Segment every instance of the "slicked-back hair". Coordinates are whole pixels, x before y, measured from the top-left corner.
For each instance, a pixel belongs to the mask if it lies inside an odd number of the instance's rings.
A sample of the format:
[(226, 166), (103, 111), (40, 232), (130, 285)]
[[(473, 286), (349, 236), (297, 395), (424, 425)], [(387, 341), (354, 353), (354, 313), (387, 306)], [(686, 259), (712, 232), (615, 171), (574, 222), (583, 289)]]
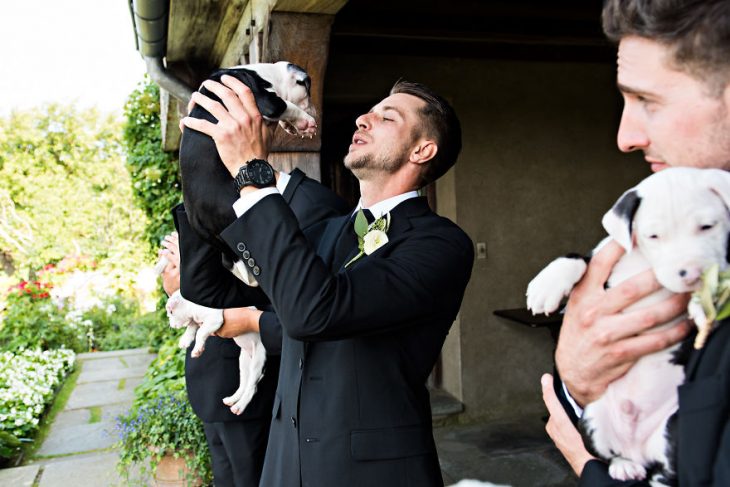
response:
[(633, 35), (656, 41), (670, 48), (672, 55), (671, 61), (672, 67), (707, 82), (712, 92), (719, 96), (730, 81), (730, 0), (605, 0), (602, 17), (604, 32), (611, 41), (617, 43), (624, 37)]
[(455, 163), (462, 147), (462, 136), (460, 123), (452, 106), (444, 99), (428, 87), (422, 84), (403, 80), (398, 80), (390, 91), (391, 95), (401, 93), (414, 96), (424, 101), (425, 105), (421, 108), (420, 113), (422, 120), (421, 135), (434, 139), (438, 148), (436, 156), (427, 162), (421, 176), (419, 187), (422, 187), (436, 180), (448, 171)]

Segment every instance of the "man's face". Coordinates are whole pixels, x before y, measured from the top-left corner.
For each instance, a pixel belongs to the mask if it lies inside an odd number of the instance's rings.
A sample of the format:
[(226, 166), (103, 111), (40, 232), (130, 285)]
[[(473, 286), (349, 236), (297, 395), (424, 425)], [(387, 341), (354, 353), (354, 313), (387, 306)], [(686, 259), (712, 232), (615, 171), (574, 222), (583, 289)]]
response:
[(398, 93), (385, 98), (367, 113), (357, 118), (356, 123), (358, 127), (343, 163), (360, 180), (367, 180), (371, 174), (378, 173), (393, 174), (406, 163), (418, 133), (416, 129), (421, 123), (419, 111), (425, 104), (423, 100), (408, 94)]
[(673, 166), (713, 167), (730, 170), (730, 83), (722, 94), (712, 93), (708, 84), (672, 67), (670, 61), (670, 49), (655, 41), (635, 36), (628, 36), (621, 40), (618, 52), (618, 85), (625, 103), (617, 140), (619, 148), (625, 152), (641, 150), (654, 172)]

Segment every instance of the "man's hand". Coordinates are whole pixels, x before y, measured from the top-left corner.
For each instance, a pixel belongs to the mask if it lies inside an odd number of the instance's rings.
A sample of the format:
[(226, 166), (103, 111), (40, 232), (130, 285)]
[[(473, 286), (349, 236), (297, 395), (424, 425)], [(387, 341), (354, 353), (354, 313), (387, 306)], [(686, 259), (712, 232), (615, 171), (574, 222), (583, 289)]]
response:
[(259, 332), (259, 319), (263, 312), (253, 307), (245, 308), (233, 308), (224, 310), (224, 324), (214, 334), (223, 338), (232, 338), (250, 332)]
[(571, 422), (554, 392), (553, 385), (553, 377), (549, 374), (544, 374), (541, 379), (543, 399), (550, 415), (546, 426), (546, 430), (548, 434), (573, 469), (576, 475), (580, 476), (586, 463), (594, 458), (585, 448), (580, 434)]
[(570, 296), (563, 321), (556, 352), (556, 365), (561, 378), (578, 404), (584, 406), (600, 397), (611, 382), (620, 377), (641, 357), (667, 347), (682, 340), (691, 329), (687, 321), (659, 332), (643, 333), (658, 325), (669, 321), (685, 312), (689, 295), (677, 295), (667, 300), (645, 308), (623, 313), (624, 308), (661, 288), (650, 269), (607, 290), (603, 287), (614, 266), (624, 253), (620, 245), (612, 240), (592, 258), (585, 275)]
[(159, 257), (166, 257), (168, 262), (161, 274), (163, 289), (169, 297), (180, 288), (180, 261), (178, 235), (177, 231), (165, 236), (161, 244), (164, 248), (157, 253)]
[(254, 158), (267, 159), (269, 152), (269, 143), (272, 130), (260, 114), (252, 92), (247, 86), (232, 76), (224, 75), (221, 79), (222, 84), (211, 80), (206, 80), (202, 85), (221, 99), (222, 103), (214, 101), (198, 92), (193, 93), (191, 101), (206, 109), (218, 122), (214, 124), (206, 120), (186, 117), (181, 120), (184, 126), (204, 133), (213, 139), (223, 162), (232, 177), (236, 176), (241, 165)]

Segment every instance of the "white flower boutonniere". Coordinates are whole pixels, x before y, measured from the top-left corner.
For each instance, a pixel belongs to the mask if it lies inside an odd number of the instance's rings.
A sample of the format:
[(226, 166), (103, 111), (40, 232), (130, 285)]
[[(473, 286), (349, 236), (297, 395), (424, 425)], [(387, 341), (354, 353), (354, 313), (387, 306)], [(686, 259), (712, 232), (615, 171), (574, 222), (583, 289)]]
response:
[(362, 210), (359, 210), (356, 216), (354, 224), (354, 229), (358, 239), (358, 243), (359, 253), (343, 266), (346, 268), (364, 255), (370, 255), (388, 242), (387, 232), (390, 225), (390, 213), (380, 217), (368, 225), (367, 220)]
[(717, 323), (730, 316), (730, 269), (720, 272), (718, 265), (713, 265), (704, 272), (702, 278), (702, 287), (694, 292), (688, 306), (688, 313), (698, 327), (698, 332), (694, 344), (694, 349), (702, 349), (709, 335)]

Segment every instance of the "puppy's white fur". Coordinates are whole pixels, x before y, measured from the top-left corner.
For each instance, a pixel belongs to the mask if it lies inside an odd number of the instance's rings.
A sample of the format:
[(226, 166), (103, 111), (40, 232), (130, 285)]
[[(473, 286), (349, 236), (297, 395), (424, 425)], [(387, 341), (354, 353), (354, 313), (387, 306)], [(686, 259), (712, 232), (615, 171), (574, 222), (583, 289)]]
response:
[[(179, 347), (187, 349), (195, 339), (195, 345), (191, 353), (191, 357), (198, 357), (203, 353), (206, 339), (223, 325), (223, 311), (198, 305), (183, 298), (178, 290), (167, 300), (166, 309), (171, 327), (176, 328), (187, 327), (179, 342)], [(252, 332), (234, 337), (234, 341), (242, 349), (239, 358), (239, 387), (231, 396), (223, 398), (223, 402), (229, 407), (233, 413), (238, 415), (242, 413), (255, 394), (257, 384), (263, 375), (266, 353), (258, 333)]]
[[(699, 286), (702, 271), (716, 262), (725, 269), (730, 217), (730, 173), (714, 169), (672, 168), (654, 174), (624, 194), (603, 218), (604, 227), (612, 238), (622, 245), (627, 252), (614, 268), (608, 282), (610, 288), (650, 267), (664, 288), (634, 304), (625, 311), (641, 308), (666, 299), (673, 294), (693, 291)], [(673, 461), (668, 456), (667, 423), (678, 407), (677, 387), (684, 381), (684, 368), (672, 362), (673, 353), (680, 345), (676, 345), (662, 351), (643, 357), (622, 377), (610, 384), (603, 396), (585, 408), (582, 423), (593, 443), (594, 450), (605, 459), (610, 461), (609, 474), (617, 480), (642, 479), (646, 477), (646, 467), (657, 461), (664, 470), (651, 478), (652, 485), (663, 485), (660, 478), (673, 476)], [(582, 276), (587, 265), (580, 259), (560, 258), (550, 264), (529, 283), (527, 294), (527, 305), (535, 313), (552, 313)], [(647, 332), (651, 333), (677, 323), (683, 316)]]

